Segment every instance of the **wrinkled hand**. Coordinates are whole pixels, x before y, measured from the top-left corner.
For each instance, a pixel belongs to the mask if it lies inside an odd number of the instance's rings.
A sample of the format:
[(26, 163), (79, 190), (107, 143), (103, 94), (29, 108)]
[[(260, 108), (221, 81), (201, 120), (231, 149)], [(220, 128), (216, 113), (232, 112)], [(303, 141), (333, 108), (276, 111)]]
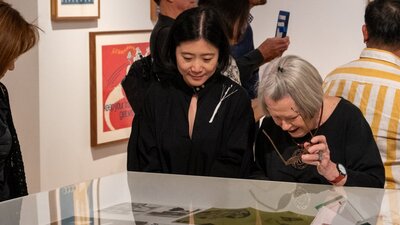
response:
[(288, 49), (290, 42), (288, 37), (282, 38), (277, 37), (273, 38), (268, 38), (263, 42), (260, 45), (257, 49), (260, 51), (264, 59), (264, 62), (268, 62), (272, 60), (277, 57), (279, 57)]
[(323, 176), (329, 181), (334, 179), (338, 176), (338, 172), (336, 168), (336, 164), (331, 161), (330, 156), (330, 151), (326, 139), (325, 135), (319, 135), (312, 138), (310, 143), (308, 142), (303, 145), (307, 150), (309, 154), (302, 155), (302, 160), (304, 163), (317, 166), (317, 170), (319, 174)]

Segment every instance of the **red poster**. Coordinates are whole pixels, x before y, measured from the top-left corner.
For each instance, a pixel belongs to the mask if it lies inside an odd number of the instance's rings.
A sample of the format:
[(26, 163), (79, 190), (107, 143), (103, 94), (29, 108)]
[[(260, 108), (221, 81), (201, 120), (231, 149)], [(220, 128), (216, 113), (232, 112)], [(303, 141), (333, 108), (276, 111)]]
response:
[(143, 43), (134, 43), (114, 45), (106, 45), (102, 46), (102, 89), (103, 119), (103, 132), (104, 132), (126, 128), (130, 128), (134, 117), (134, 113), (131, 108), (124, 94), (121, 84), (121, 82), (127, 73), (131, 64), (138, 59), (140, 59), (140, 54), (144, 56), (150, 54), (148, 41)]

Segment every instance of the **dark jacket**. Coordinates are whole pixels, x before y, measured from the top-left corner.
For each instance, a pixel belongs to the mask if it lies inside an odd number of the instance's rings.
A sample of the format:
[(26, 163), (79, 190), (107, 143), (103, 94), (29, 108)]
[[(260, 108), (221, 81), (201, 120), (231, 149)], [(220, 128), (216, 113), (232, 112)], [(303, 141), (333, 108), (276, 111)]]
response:
[(14, 126), (10, 108), (8, 93), (6, 87), (0, 82), (0, 201), (6, 200), (23, 196), (28, 194), (23, 162), (19, 143), (15, 128)]
[[(177, 174), (225, 177), (238, 177), (243, 178), (248, 177), (249, 167), (253, 159), (253, 141), (254, 119), (250, 101), (247, 94), (243, 88), (218, 72), (215, 73), (199, 89), (194, 89), (185, 83), (181, 75), (175, 75), (174, 79), (153, 83), (146, 95), (146, 99), (139, 117), (134, 119), (130, 141), (128, 147), (128, 170)], [(194, 94), (198, 95), (197, 109), (193, 129), (192, 136), (189, 135), (188, 112), (190, 105), (191, 99)], [(222, 98), (224, 92), (227, 97)]]

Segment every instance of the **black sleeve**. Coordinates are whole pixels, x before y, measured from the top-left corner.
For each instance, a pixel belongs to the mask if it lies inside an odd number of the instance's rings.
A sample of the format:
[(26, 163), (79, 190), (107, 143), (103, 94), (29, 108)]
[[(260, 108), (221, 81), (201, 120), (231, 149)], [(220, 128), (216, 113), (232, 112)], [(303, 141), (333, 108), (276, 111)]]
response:
[(138, 151), (137, 147), (138, 143), (137, 141), (139, 135), (138, 134), (139, 120), (140, 114), (136, 113), (134, 119), (132, 122), (131, 132), (128, 143), (127, 152), (127, 170), (130, 171), (141, 171), (139, 165)]
[(156, 103), (162, 98), (158, 95), (161, 95), (157, 89), (162, 85), (156, 82), (150, 89), (147, 94), (141, 117), (140, 116), (138, 131), (139, 129), (138, 140), (138, 150), (139, 166), (141, 171), (148, 172), (162, 172), (161, 158), (157, 143), (156, 129), (156, 125), (157, 121), (156, 116), (157, 111), (155, 108)]
[(166, 45), (170, 29), (169, 25), (164, 27), (160, 28), (157, 35), (152, 56), (154, 61), (153, 62), (153, 71), (156, 73), (160, 73), (162, 72), (164, 67), (163, 64), (164, 60), (163, 59), (165, 56)]
[(383, 165), (376, 142), (375, 141), (370, 127), (361, 112), (356, 108), (354, 113), (349, 113), (350, 117), (346, 129), (345, 160), (347, 161), (342, 164), (346, 166), (348, 176), (345, 185), (348, 186), (357, 186), (381, 188), (384, 186), (385, 174)]
[(158, 150), (156, 140), (155, 132), (155, 128), (154, 109), (152, 108), (155, 92), (155, 88), (156, 84), (153, 84), (147, 93), (141, 113), (135, 116), (132, 126), (131, 134), (128, 145), (128, 157), (127, 159), (128, 163), (127, 167), (129, 172), (130, 171), (161, 172), (161, 165), (159, 162)]
[(250, 100), (246, 94), (243, 88), (239, 98), (231, 99), (234, 103), (224, 123), (226, 123), (226, 135), (224, 135), (223, 145), (227, 152), (222, 157), (218, 157), (213, 165), (212, 176), (235, 177), (248, 178), (250, 175), (250, 167), (252, 164), (254, 158), (252, 149), (254, 138), (254, 125), (255, 125), (253, 113)]
[(260, 51), (258, 49), (254, 49), (246, 54), (236, 59), (235, 59), (240, 72), (240, 76), (241, 82), (242, 84), (247, 82), (258, 68), (262, 65), (264, 60), (262, 55)]

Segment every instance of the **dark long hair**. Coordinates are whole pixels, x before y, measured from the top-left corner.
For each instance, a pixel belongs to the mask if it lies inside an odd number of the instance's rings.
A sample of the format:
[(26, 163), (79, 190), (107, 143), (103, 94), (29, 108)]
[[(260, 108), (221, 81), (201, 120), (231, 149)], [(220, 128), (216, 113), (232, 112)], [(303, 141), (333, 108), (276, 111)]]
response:
[(158, 5), (160, 5), (160, 0), (154, 0), (154, 2)]
[(364, 18), (366, 26), (368, 31), (369, 41), (375, 45), (380, 46), (388, 46), (398, 50), (400, 46), (400, 0), (375, 0), (367, 5)]
[(229, 40), (238, 41), (244, 29), (247, 25), (250, 12), (250, 7), (249, 0), (199, 0), (198, 3), (199, 6), (207, 7), (211, 7), (217, 10), (220, 15), (226, 26), (228, 36)]
[(193, 41), (203, 39), (205, 40), (217, 48), (219, 52), (217, 71), (223, 71), (227, 66), (229, 62), (229, 57), (230, 53), (229, 44), (223, 24), (219, 16), (214, 9), (202, 7), (198, 7), (189, 9), (180, 14), (176, 19), (169, 33), (168, 39), (166, 44), (166, 48), (164, 60), (164, 67), (167, 73), (177, 73), (176, 49), (182, 42)]

